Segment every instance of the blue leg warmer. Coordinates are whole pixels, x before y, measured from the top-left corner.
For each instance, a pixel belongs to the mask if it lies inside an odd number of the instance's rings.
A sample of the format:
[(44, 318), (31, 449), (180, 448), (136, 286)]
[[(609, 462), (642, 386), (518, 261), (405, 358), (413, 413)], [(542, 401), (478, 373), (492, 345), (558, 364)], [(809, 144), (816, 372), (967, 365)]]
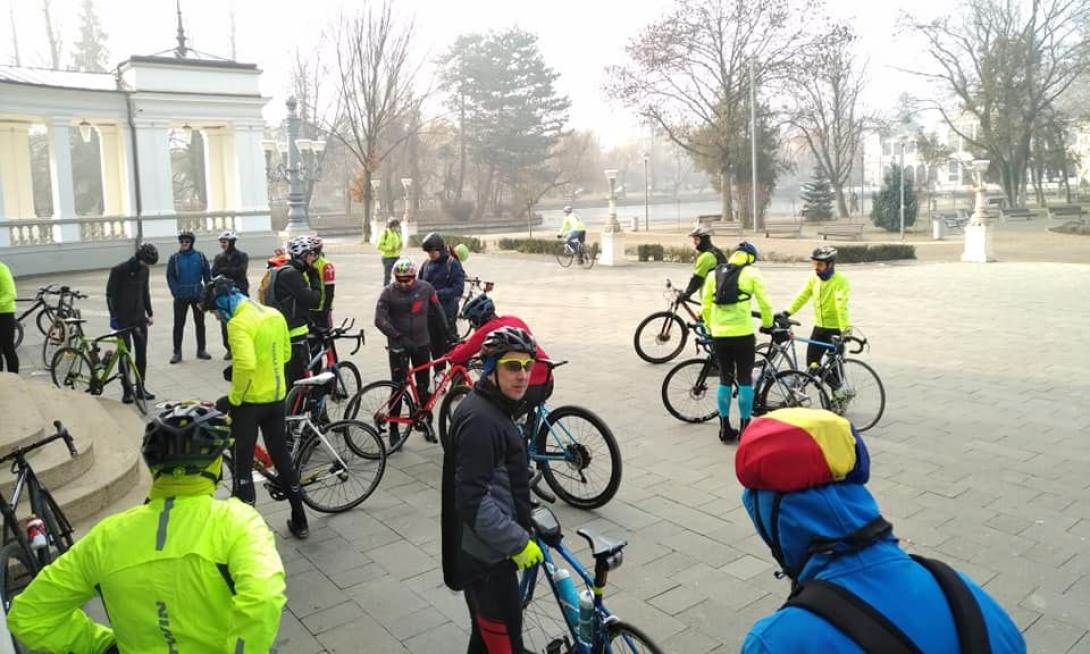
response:
[(732, 394), (732, 387), (728, 385), (719, 384), (717, 390), (717, 406), (719, 417), (729, 417)]
[(754, 390), (752, 385), (740, 385), (738, 392), (738, 401), (741, 420), (748, 420), (751, 418), (754, 396)]

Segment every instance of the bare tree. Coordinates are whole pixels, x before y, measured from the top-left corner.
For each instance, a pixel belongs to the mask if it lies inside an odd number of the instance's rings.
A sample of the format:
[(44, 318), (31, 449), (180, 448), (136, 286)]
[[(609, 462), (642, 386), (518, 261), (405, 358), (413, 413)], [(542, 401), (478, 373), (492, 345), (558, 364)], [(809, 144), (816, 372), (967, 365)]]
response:
[(410, 47), (415, 31), (412, 21), (403, 22), (394, 15), (392, 0), (384, 0), (379, 4), (368, 4), (356, 14), (341, 18), (337, 39), (337, 70), (340, 84), (338, 101), (342, 127), (333, 132), (355, 158), (362, 170), (361, 189), (364, 195), (364, 237), (370, 238), (371, 198), (371, 180), (389, 154), (402, 141), (384, 142), (384, 136), (391, 126), (407, 121), (407, 117), (416, 109), (420, 100), (413, 92), (413, 84), (420, 67), (410, 59)]
[[(326, 41), (324, 32), (316, 45), (308, 49), (308, 54), (304, 55), (302, 51), (296, 50), (289, 73), (292, 96), (296, 98), (301, 126), (300, 136), (307, 139), (322, 139), (327, 141), (334, 137), (339, 126), (338, 103), (333, 99), (324, 83), (330, 72), (328, 64), (323, 59)], [(304, 206), (309, 206), (319, 178), (312, 177), (304, 182)], [(314, 165), (321, 170), (333, 148), (328, 147), (322, 151), (314, 154)]]
[(54, 29), (51, 13), (51, 0), (43, 0), (43, 11), (48, 42), (50, 47), (51, 65), (52, 69), (60, 69), (60, 64), (62, 48), (62, 44), (59, 29)]
[(859, 97), (865, 85), (864, 66), (857, 63), (852, 51), (854, 37), (844, 39), (831, 47), (814, 52), (801, 67), (795, 86), (794, 106), (789, 115), (789, 123), (800, 132), (817, 163), (825, 173), (835, 195), (838, 213), (842, 219), (849, 216), (845, 193), (857, 155), (865, 121)]
[(921, 23), (907, 16), (902, 20), (907, 27), (924, 38), (934, 69), (910, 71), (940, 84), (964, 114), (977, 124), (976, 130), (966, 130), (961, 115), (950, 110), (946, 96), (932, 99), (950, 129), (975, 147), (986, 152), (998, 172), (1009, 204), (1013, 206), (1021, 203), (1033, 138), (1045, 110), (1090, 71), (1090, 39), (1085, 38), (1090, 19), (1090, 0), (1035, 0), (1025, 3), (1002, 0), (967, 0), (960, 15)]
[(13, 53), (13, 61), (15, 66), (21, 66), (20, 53), (14, 11), (15, 4), (13, 1), (9, 6), (9, 19), (11, 30)]

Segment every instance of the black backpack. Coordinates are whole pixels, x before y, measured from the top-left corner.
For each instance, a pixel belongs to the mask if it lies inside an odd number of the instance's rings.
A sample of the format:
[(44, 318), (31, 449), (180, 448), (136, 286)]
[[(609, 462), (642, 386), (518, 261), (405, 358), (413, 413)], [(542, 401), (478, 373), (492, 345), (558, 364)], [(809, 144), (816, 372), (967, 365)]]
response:
[(716, 288), (714, 298), (715, 303), (721, 305), (727, 305), (750, 300), (750, 294), (740, 290), (739, 285), (739, 279), (742, 271), (748, 264), (737, 265), (728, 263), (717, 267), (715, 271)]
[[(865, 652), (880, 652), (884, 654), (922, 654), (922, 650), (899, 628), (871, 605), (841, 586), (824, 580), (809, 580), (798, 585), (783, 608), (792, 606), (810, 611), (825, 620), (854, 642)], [(989, 654), (991, 650), (986, 625), (980, 608), (970, 588), (952, 568), (940, 561), (912, 555), (912, 559), (926, 569), (934, 576), (948, 603), (954, 618), (961, 654)]]

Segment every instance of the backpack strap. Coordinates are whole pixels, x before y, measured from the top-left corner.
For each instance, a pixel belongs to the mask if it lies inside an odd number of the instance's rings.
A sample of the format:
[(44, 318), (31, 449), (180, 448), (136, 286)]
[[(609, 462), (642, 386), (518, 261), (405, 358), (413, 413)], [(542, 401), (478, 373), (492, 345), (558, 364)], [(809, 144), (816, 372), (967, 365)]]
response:
[(972, 591), (956, 571), (943, 562), (912, 554), (912, 559), (926, 569), (934, 576), (948, 603), (954, 618), (961, 654), (989, 654), (991, 650), (986, 624), (980, 607)]
[(799, 584), (784, 606), (805, 609), (822, 618), (852, 640), (865, 652), (880, 652), (884, 654), (923, 654), (906, 634), (876, 609), (853, 593), (838, 585), (822, 580), (811, 580)]

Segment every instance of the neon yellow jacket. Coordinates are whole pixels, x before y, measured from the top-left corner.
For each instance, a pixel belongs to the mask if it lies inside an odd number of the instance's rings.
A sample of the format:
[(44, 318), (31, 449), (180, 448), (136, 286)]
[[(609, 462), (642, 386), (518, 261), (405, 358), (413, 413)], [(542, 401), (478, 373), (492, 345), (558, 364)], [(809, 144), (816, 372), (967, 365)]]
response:
[(386, 228), (380, 237), (377, 243), (377, 248), (380, 254), (384, 258), (395, 258), (400, 257), (402, 249), (402, 240), (398, 229)]
[(816, 327), (845, 330), (851, 327), (848, 308), (850, 289), (850, 285), (845, 275), (836, 270), (829, 280), (822, 281), (816, 274), (809, 276), (803, 288), (788, 309), (789, 314), (795, 314), (812, 295), (814, 299), (814, 322)]
[(694, 263), (693, 275), (699, 277), (706, 279), (708, 273), (715, 269), (718, 263), (718, 259), (713, 251), (707, 250), (699, 254)]
[(568, 234), (571, 231), (586, 231), (586, 227), (582, 220), (573, 213), (566, 215), (559, 232), (561, 236)]
[[(284, 571), (272, 533), (255, 509), (235, 499), (225, 501), (212, 499), (210, 481), (208, 494), (161, 497), (103, 520), (61, 557), (42, 570), (24, 592), (16, 597), (7, 619), (11, 632), (32, 650), (81, 654), (100, 654), (116, 640), (120, 653), (177, 652), (188, 654), (267, 654), (276, 641), (285, 595)], [(94, 622), (81, 608), (98, 590), (112, 624), (112, 629)]]
[[(751, 311), (751, 301), (756, 300), (762, 317), (762, 325), (770, 328), (773, 324), (773, 309), (767, 298), (767, 292), (759, 271), (752, 264), (743, 268), (739, 276), (739, 290), (749, 294), (751, 298), (729, 305), (720, 305), (715, 303), (716, 275), (713, 271), (707, 274), (702, 293), (702, 316), (712, 337), (748, 336), (754, 333)], [(727, 262), (738, 264), (744, 261), (747, 255), (743, 252), (735, 252)]]
[(260, 305), (250, 300), (245, 300), (239, 304), (227, 325), (228, 340), (232, 357), (232, 379), (228, 397), (230, 404), (237, 406), (245, 402), (255, 404), (282, 401), (287, 393), (284, 365), (291, 357), (291, 345), (286, 322), (278, 310)]
[(0, 261), (0, 314), (7, 313), (15, 313), (17, 292), (14, 279), (7, 265)]

